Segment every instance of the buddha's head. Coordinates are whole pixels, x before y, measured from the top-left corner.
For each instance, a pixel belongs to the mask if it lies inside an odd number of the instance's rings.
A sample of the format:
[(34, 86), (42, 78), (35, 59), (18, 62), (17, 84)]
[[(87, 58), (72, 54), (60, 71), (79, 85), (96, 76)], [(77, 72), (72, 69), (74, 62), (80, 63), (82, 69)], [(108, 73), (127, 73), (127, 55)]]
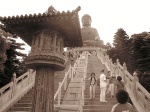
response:
[(92, 23), (91, 16), (87, 14), (85, 14), (82, 18), (82, 25), (83, 27), (87, 27), (91, 26), (91, 21)]

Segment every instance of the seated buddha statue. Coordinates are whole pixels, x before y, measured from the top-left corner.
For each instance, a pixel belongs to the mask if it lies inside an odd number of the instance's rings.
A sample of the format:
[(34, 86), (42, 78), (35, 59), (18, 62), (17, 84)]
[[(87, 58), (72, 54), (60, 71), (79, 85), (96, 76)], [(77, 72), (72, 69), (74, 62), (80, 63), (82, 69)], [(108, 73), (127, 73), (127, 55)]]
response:
[(97, 29), (91, 27), (91, 21), (92, 23), (91, 16), (87, 14), (85, 14), (82, 18), (82, 26), (81, 31), (83, 43), (83, 46), (92, 46), (101, 47), (103, 45), (103, 41), (101, 39), (100, 41), (99, 35)]

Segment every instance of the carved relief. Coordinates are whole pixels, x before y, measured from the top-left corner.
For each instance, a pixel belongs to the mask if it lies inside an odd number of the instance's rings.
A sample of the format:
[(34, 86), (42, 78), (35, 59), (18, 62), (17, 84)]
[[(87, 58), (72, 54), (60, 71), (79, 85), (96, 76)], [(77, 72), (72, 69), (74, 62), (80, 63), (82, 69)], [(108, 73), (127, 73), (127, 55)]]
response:
[(33, 40), (32, 44), (32, 48), (31, 52), (36, 52), (40, 50), (39, 48), (40, 40), (40, 36), (33, 37), (33, 38), (32, 42)]
[(56, 43), (56, 52), (60, 52), (60, 40), (61, 39), (57, 38)]
[(52, 43), (53, 45), (53, 37), (50, 35), (44, 35), (43, 38), (43, 46), (42, 51), (44, 51), (48, 52), (52, 50), (52, 45), (53, 47)]

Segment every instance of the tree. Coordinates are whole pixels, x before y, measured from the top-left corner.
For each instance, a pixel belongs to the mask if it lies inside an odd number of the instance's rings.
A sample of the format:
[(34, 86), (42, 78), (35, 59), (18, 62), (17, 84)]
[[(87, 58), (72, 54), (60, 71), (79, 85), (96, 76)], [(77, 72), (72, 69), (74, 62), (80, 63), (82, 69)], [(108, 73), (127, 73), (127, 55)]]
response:
[(115, 32), (113, 44), (116, 50), (116, 54), (117, 53), (119, 57), (118, 58), (120, 61), (122, 65), (124, 62), (127, 62), (127, 59), (128, 55), (127, 57), (129, 46), (128, 47), (129, 42), (128, 44), (129, 37), (126, 32), (126, 30), (125, 32), (123, 28), (119, 28), (116, 33)]
[(132, 66), (134, 67), (134, 71), (136, 69), (140, 71), (142, 73), (139, 76), (140, 82), (143, 86), (144, 87), (150, 92), (150, 34), (147, 32), (143, 32), (141, 33), (132, 35), (133, 41), (132, 50), (131, 54)]
[(133, 38), (132, 46), (131, 55), (131, 59), (132, 57), (134, 69), (136, 69), (142, 72), (147, 71), (150, 69), (149, 64), (150, 58), (149, 60), (150, 56), (150, 39), (148, 38), (149, 34), (147, 32), (143, 32), (141, 33), (132, 35), (131, 37)]
[[(7, 57), (7, 59), (4, 64), (4, 72), (0, 73), (0, 77), (2, 81), (1, 84), (2, 82), (1, 86), (3, 86), (11, 81), (12, 76), (14, 72), (16, 73), (17, 77), (21, 75), (22, 75), (22, 73), (26, 72), (26, 70), (25, 65), (23, 65), (24, 63), (23, 61), (19, 61), (21, 60), (17, 57), (19, 56), (25, 58), (26, 56), (27, 55), (17, 51), (19, 48), (19, 50), (23, 50), (22, 45), (25, 45), (22, 43), (17, 43), (15, 39), (16, 37), (17, 39), (16, 35), (12, 35), (12, 37), (8, 37), (7, 40), (7, 42), (9, 45), (10, 46), (9, 49), (7, 49), (5, 53)], [(25, 70), (25, 71), (21, 71), (20, 69)], [(20, 67), (24, 67), (24, 69), (22, 68)]]
[(106, 48), (107, 50), (111, 49), (112, 46), (111, 45), (108, 41), (106, 44)]
[(6, 53), (6, 51), (9, 47), (9, 45), (7, 41), (7, 33), (5, 31), (0, 28), (0, 87), (3, 86), (3, 81), (4, 83), (3, 77), (5, 77), (4, 73), (3, 75), (4, 71), (4, 67), (5, 68), (4, 64), (7, 59), (7, 57), (5, 53)]
[(108, 54), (114, 63), (116, 60), (117, 59), (119, 59), (121, 64), (125, 63), (123, 62), (127, 63), (128, 61), (128, 57), (130, 46), (129, 46), (130, 44), (129, 37), (126, 32), (125, 32), (123, 28), (119, 28), (115, 34), (114, 37), (113, 43), (114, 47), (113, 47), (107, 51)]
[(4, 68), (4, 65), (3, 65), (5, 62), (7, 58), (6, 53), (5, 55), (7, 48), (8, 50), (9, 45), (8, 47), (8, 44), (6, 40), (6, 37), (3, 36), (6, 35), (6, 32), (1, 29), (0, 30), (0, 73), (3, 72)]

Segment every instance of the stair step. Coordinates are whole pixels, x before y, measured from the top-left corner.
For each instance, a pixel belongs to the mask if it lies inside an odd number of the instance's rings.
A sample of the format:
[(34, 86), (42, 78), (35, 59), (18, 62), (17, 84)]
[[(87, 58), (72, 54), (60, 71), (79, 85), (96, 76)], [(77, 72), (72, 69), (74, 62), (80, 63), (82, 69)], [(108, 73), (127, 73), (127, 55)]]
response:
[(32, 103), (18, 103), (13, 106), (15, 107), (31, 107), (32, 105)]
[[(12, 107), (11, 108), (8, 112), (31, 112), (32, 102), (33, 95), (34, 91), (34, 87), (26, 93), (19, 101), (18, 99), (18, 102)], [(56, 92), (58, 88), (59, 84), (59, 81), (60, 83), (63, 79), (65, 75), (65, 71), (60, 71), (62, 72), (55, 72), (54, 79), (54, 92)], [(61, 101), (63, 100), (65, 93), (65, 92), (62, 88), (62, 92)], [(54, 104), (58, 104), (57, 99), (57, 97), (55, 102), (54, 100)], [(69, 68), (69, 65), (68, 65), (65, 70)], [(53, 111), (56, 112), (58, 112), (58, 110)], [(68, 79), (68, 83), (70, 80), (71, 79)]]
[(31, 107), (14, 107), (10, 110), (17, 111), (31, 111)]
[(93, 109), (98, 109), (101, 110), (99, 109), (106, 110), (108, 109), (109, 111), (112, 107), (112, 105), (87, 105), (82, 107), (84, 108), (82, 109), (90, 109), (88, 108), (95, 110)]
[(14, 110), (16, 111), (12, 110), (8, 111), (11, 112), (32, 112), (30, 111), (20, 111)]
[[(89, 89), (90, 85), (90, 81), (88, 80), (86, 80), (85, 84), (84, 99), (85, 97), (84, 101), (83, 112), (110, 112), (113, 105), (115, 105), (117, 103), (116, 98), (112, 98), (111, 100), (110, 95), (111, 94), (106, 95), (106, 98), (107, 102), (105, 103), (100, 102), (100, 90), (99, 86), (96, 85), (95, 92), (95, 99), (88, 99), (90, 98)], [(100, 74), (102, 69), (105, 69), (106, 71), (106, 68), (100, 61), (96, 56), (92, 55), (89, 58), (88, 63), (87, 70), (88, 68), (87, 74), (87, 78), (89, 78), (90, 77), (92, 72), (96, 73), (95, 74), (95, 77), (98, 78)]]
[(112, 110), (108, 110), (96, 109), (83, 109), (83, 112), (110, 112)]

